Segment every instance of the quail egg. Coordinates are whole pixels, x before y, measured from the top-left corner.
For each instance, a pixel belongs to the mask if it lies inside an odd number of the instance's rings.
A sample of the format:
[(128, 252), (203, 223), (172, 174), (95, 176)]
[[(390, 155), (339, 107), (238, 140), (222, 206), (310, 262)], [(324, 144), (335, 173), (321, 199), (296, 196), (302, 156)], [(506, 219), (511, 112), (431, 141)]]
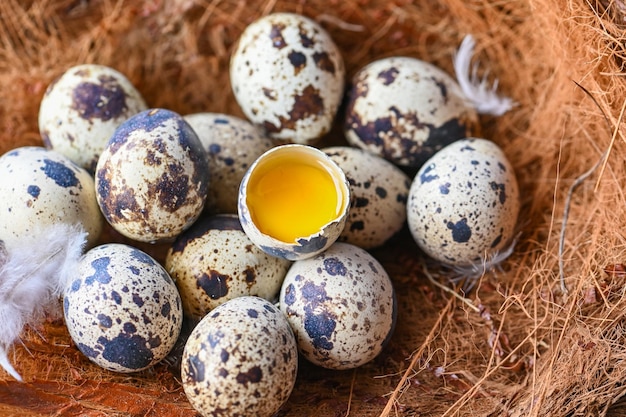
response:
[(192, 332), (186, 343), (183, 354), (181, 371), (183, 388), (192, 406), (203, 416), (235, 417), (240, 416), (272, 417), (291, 395), (297, 375), (298, 357), (295, 339), (287, 321), (280, 311), (266, 300), (256, 297), (245, 296), (230, 300), (216, 308), (201, 320)]
[(383, 157), (397, 165), (418, 168), (431, 156), (440, 149), (456, 140), (468, 137), (476, 134), (479, 126), (477, 112), (454, 79), (441, 69), (429, 63), (411, 57), (389, 57), (372, 62), (355, 74), (349, 94), (349, 101), (346, 108), (345, 133), (347, 141), (351, 144)]
[(244, 232), (236, 214), (222, 214), (200, 219), (178, 237), (166, 254), (165, 267), (175, 281), (180, 293), (185, 313), (189, 316), (198, 319), (219, 305), (230, 299), (246, 295), (255, 295), (274, 302), (277, 298), (283, 279), (290, 265), (289, 261), (268, 255), (253, 244)]
[(382, 265), (364, 249), (347, 243), (337, 242), (327, 250), (312, 258), (294, 262), (283, 281), (280, 296), (280, 308), (286, 316), (295, 334), (299, 350), (303, 357), (315, 364), (330, 369), (351, 369), (362, 365), (372, 360), (381, 352), (393, 333), (397, 312), (395, 293), (391, 280)]
[(93, 246), (97, 241), (103, 229), (104, 221), (96, 201), (94, 181), (88, 172), (60, 153), (42, 147), (28, 146), (11, 150), (0, 157), (0, 193), (3, 197), (0, 201), (0, 238), (7, 246), (11, 246), (11, 241), (21, 236), (37, 234), (42, 227), (57, 223), (78, 224), (88, 233), (88, 245)]
[(158, 242), (171, 241), (197, 219), (202, 212), (208, 191), (209, 171), (207, 155), (197, 135), (185, 120), (175, 112), (164, 109), (150, 109), (131, 117), (115, 131), (97, 164), (95, 182), (97, 201), (105, 218), (115, 230), (128, 238), (143, 242)]
[(484, 260), (506, 248), (512, 241), (520, 208), (519, 190), (513, 168), (503, 152), (494, 142), (480, 138), (467, 138), (453, 143), (442, 149), (427, 161), (418, 172), (412, 183), (407, 204), (407, 213), (409, 229), (418, 245), (427, 255), (446, 264), (458, 266), (468, 266)]
[(324, 153), (318, 149), (307, 145), (295, 144), (288, 144), (275, 147), (266, 152), (255, 161), (245, 174), (239, 189), (238, 208), (239, 219), (245, 232), (253, 243), (270, 255), (290, 260), (302, 259), (313, 256), (326, 249), (336, 241), (343, 230), (350, 205), (350, 190), (344, 172)]
[(303, 144), (311, 144), (329, 131), (344, 93), (345, 71), (343, 60), (337, 47), (328, 33), (318, 24), (309, 18), (294, 13), (275, 13), (263, 17), (249, 25), (242, 34), (232, 55), (230, 65), (230, 78), (235, 97), (246, 117), (255, 124), (262, 126), (270, 137)]
[(237, 191), (240, 183), (246, 171), (253, 162), (263, 153), (276, 145), (275, 141), (263, 135), (260, 130), (247, 121), (234, 116), (215, 113), (197, 113), (184, 116), (184, 118), (196, 132), (208, 155), (211, 174), (205, 210), (214, 213), (237, 213)]
[(339, 241), (347, 242), (366, 249), (380, 247), (404, 227), (406, 220), (406, 205), (408, 193), (411, 183), (410, 177), (392, 163), (380, 157), (358, 148), (342, 146), (335, 146), (322, 149), (344, 172), (350, 185), (351, 197), (351, 204), (345, 226), (340, 236)]
[(92, 173), (95, 169), (99, 156), (117, 127), (130, 116), (148, 109), (140, 93), (123, 74), (112, 68), (103, 65), (85, 64), (70, 68), (49, 85), (41, 102), (39, 112), (39, 129), (45, 146), (61, 153)]
[(127, 373), (143, 370), (164, 359), (174, 346), (181, 330), (183, 314), (180, 297), (173, 281), (164, 268), (151, 257), (137, 248), (117, 243), (98, 246), (90, 250), (80, 259), (75, 275), (69, 279), (64, 294), (64, 317), (71, 337), (80, 351), (96, 364), (111, 371)]

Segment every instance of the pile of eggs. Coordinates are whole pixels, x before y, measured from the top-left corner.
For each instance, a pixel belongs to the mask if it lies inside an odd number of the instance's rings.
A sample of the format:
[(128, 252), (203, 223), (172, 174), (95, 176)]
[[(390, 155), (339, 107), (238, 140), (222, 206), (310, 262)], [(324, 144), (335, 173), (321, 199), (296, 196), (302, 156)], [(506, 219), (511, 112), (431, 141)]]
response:
[[(235, 97), (247, 119), (216, 113), (178, 114), (167, 109), (149, 108), (133, 85), (119, 72), (101, 65), (81, 65), (70, 69), (49, 86), (40, 106), (39, 125), (45, 147), (17, 148), (0, 157), (0, 174), (14, 181), (0, 184), (0, 211), (0, 236), (6, 243), (55, 222), (78, 223), (88, 232), (88, 248), (64, 293), (64, 316), (71, 336), (80, 351), (95, 363), (114, 372), (133, 372), (148, 368), (166, 357), (179, 337), (184, 317), (198, 322), (186, 342), (182, 360), (182, 385), (192, 405), (203, 415), (273, 415), (289, 397), (297, 375), (298, 356), (328, 369), (352, 369), (373, 360), (383, 349), (393, 333), (397, 312), (393, 283), (383, 267), (368, 251), (383, 246), (406, 225), (423, 253), (444, 264), (462, 267), (478, 263), (511, 244), (519, 210), (519, 193), (513, 169), (500, 148), (489, 140), (473, 137), (478, 130), (478, 117), (454, 79), (438, 68), (415, 58), (393, 57), (373, 62), (358, 71), (348, 89), (344, 131), (348, 145), (317, 149), (316, 144), (330, 129), (346, 92), (344, 64), (340, 52), (326, 31), (312, 20), (296, 14), (278, 13), (263, 17), (245, 29), (232, 55), (230, 73)], [(119, 234), (138, 242), (165, 243), (170, 246), (162, 265), (143, 251), (124, 243), (98, 243), (105, 221)]]

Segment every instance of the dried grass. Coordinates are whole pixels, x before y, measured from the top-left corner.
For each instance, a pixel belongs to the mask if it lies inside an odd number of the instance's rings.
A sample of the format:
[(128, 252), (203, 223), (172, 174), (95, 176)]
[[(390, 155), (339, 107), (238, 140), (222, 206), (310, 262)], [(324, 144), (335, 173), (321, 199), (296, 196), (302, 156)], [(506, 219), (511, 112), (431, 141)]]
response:
[[(623, 416), (626, 372), (625, 316), (626, 204), (626, 141), (621, 114), (626, 98), (626, 14), (623, 1), (567, 0), (558, 5), (548, 0), (336, 1), (259, 1), (213, 0), (141, 1), (7, 0), (0, 3), (0, 153), (21, 145), (42, 144), (37, 129), (37, 108), (46, 86), (68, 66), (88, 62), (110, 65), (125, 73), (144, 95), (151, 107), (165, 107), (179, 112), (214, 111), (242, 116), (231, 94), (227, 71), (229, 55), (243, 27), (262, 14), (286, 9), (314, 17), (329, 30), (344, 54), (349, 75), (373, 59), (394, 55), (408, 55), (428, 60), (452, 73), (452, 54), (466, 33), (476, 36), (478, 58), (500, 81), (500, 90), (520, 104), (502, 118), (483, 117), (484, 136), (501, 144), (516, 170), (523, 195), (520, 239), (514, 253), (497, 273), (484, 274), (470, 294), (452, 295), (426, 279), (421, 256), (406, 233), (375, 254), (389, 270), (399, 294), (399, 324), (391, 344), (377, 360), (354, 371), (332, 372), (303, 363), (296, 389), (279, 416), (504, 416)], [(14, 350), (14, 360), (28, 383), (21, 385), (0, 374), (0, 414), (5, 415), (69, 415), (108, 416), (194, 415), (177, 382), (175, 366), (161, 365), (133, 376), (111, 374), (90, 364), (73, 346), (61, 321), (52, 321), (24, 333), (24, 344)], [(572, 191), (565, 232), (561, 224), (568, 192), (578, 177), (600, 161), (600, 165)], [(445, 283), (445, 271), (430, 265), (434, 278)], [(340, 128), (325, 140), (341, 142)], [(561, 265), (566, 293), (560, 287), (559, 260)], [(163, 248), (145, 248), (159, 257)], [(563, 250), (559, 252), (559, 238), (564, 232)]]

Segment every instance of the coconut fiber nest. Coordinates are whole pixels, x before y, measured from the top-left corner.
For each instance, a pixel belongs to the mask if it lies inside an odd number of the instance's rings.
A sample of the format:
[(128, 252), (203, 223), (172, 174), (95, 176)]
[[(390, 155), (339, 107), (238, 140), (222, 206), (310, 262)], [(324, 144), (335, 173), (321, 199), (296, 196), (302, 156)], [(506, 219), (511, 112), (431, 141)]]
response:
[[(626, 414), (626, 295), (626, 163), (626, 131), (621, 123), (626, 105), (626, 8), (621, 0), (569, 0), (557, 3), (548, 0), (332, 1), (147, 0), (136, 1), (94, 0), (0, 1), (0, 154), (21, 145), (42, 145), (37, 123), (39, 103), (49, 83), (72, 65), (94, 63), (111, 66), (127, 76), (152, 107), (168, 108), (181, 114), (206, 111), (243, 116), (233, 96), (228, 75), (229, 56), (242, 30), (257, 17), (280, 10), (308, 15), (327, 29), (341, 50), (349, 77), (372, 60), (395, 55), (417, 57), (453, 73), (452, 56), (467, 33), (476, 38), (475, 60), (491, 80), (499, 79), (498, 91), (514, 100), (517, 106), (502, 116), (480, 116), (484, 137), (498, 143), (514, 166), (521, 191), (520, 233), (514, 252), (493, 272), (484, 273), (470, 291), (465, 292), (447, 280), (445, 270), (433, 266), (424, 271), (424, 258), (406, 230), (384, 247), (371, 252), (388, 270), (398, 294), (398, 324), (389, 345), (373, 362), (350, 371), (325, 370), (301, 361), (295, 390), (277, 416), (620, 416)], [(54, 319), (27, 328), (8, 356), (25, 380), (21, 383), (0, 371), (0, 416), (195, 416), (180, 385), (180, 370), (174, 358), (136, 374), (115, 374), (93, 365), (73, 344), (62, 320)], [(163, 248), (143, 244), (141, 248), (162, 260)], [(340, 127), (323, 139), (340, 144), (343, 140)]]

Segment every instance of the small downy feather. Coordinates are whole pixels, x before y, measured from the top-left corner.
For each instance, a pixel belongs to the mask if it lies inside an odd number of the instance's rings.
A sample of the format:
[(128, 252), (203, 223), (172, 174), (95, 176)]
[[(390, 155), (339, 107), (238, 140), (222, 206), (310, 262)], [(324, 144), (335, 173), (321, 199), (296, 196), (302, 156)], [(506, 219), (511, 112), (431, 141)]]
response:
[(465, 292), (469, 292), (480, 278), (481, 277), (488, 272), (493, 272), (500, 269), (500, 264), (508, 258), (513, 253), (520, 234), (516, 235), (510, 243), (501, 250), (491, 254), (485, 255), (480, 262), (465, 266), (457, 266), (451, 267), (454, 275), (450, 280), (450, 282), (457, 283), (463, 281), (463, 289)]
[(25, 325), (37, 325), (47, 313), (58, 313), (59, 305), (59, 297), (62, 293), (71, 272), (76, 266), (85, 246), (87, 233), (80, 226), (64, 224), (56, 224), (41, 229), (36, 233), (11, 241), (11, 245), (6, 245), (0, 239), (0, 365), (14, 378), (21, 381), (21, 377), (12, 365), (8, 357), (8, 351), (18, 339)]
[(515, 104), (510, 98), (501, 96), (497, 94), (498, 82), (497, 78), (490, 87), (486, 72), (481, 79), (477, 76), (479, 63), (477, 61), (472, 67), (471, 62), (474, 53), (475, 41), (472, 35), (466, 35), (458, 49), (454, 57), (453, 64), (458, 82), (463, 92), (480, 114), (487, 114), (499, 116), (512, 109)]

